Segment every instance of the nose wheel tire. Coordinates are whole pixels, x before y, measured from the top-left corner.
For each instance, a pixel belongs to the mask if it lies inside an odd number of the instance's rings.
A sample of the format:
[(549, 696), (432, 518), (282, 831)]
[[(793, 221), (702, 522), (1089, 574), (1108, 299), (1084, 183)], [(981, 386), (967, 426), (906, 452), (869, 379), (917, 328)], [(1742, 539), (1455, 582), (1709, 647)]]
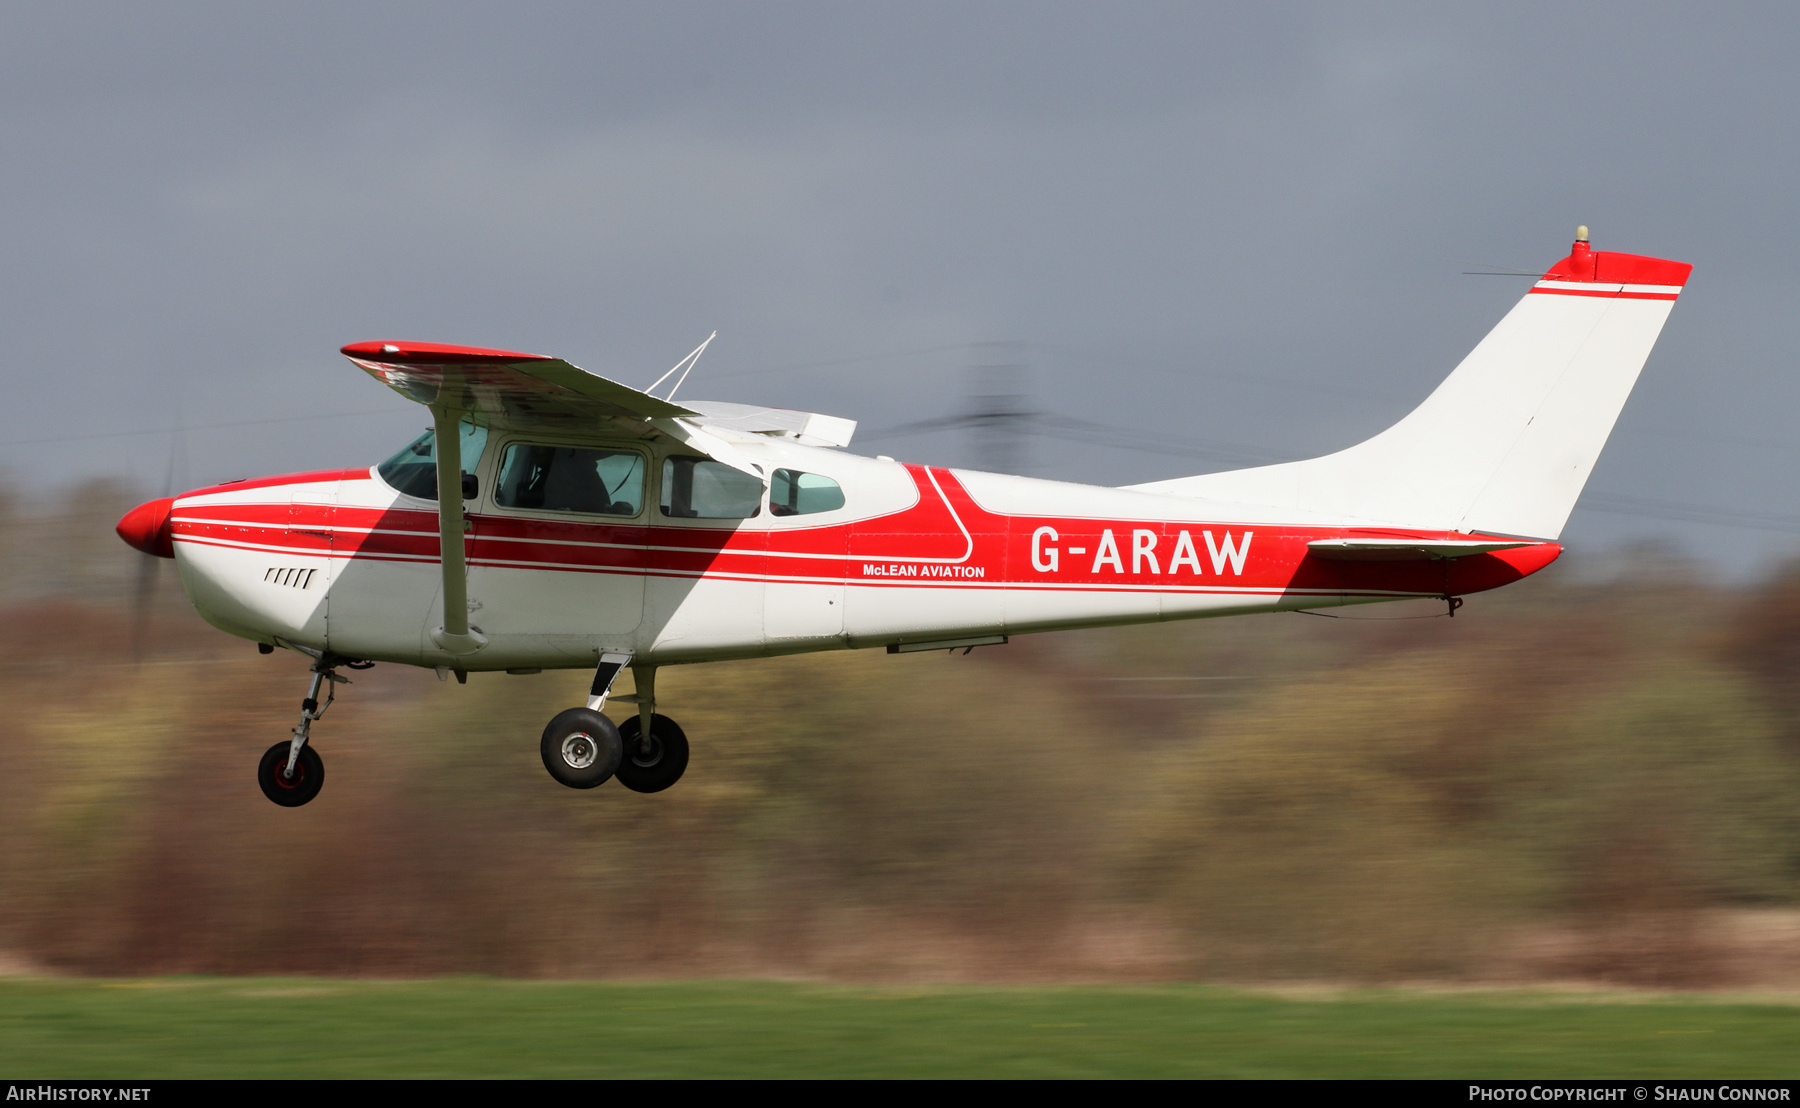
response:
[(654, 793), (668, 788), (679, 780), (687, 767), (689, 756), (689, 744), (681, 728), (671, 718), (658, 714), (653, 716), (650, 741), (647, 747), (640, 743), (641, 721), (638, 715), (628, 716), (618, 727), (623, 745), (623, 756), (616, 772), (617, 779), (629, 789), (642, 793)]
[(291, 750), (291, 741), (283, 740), (273, 746), (263, 755), (258, 767), (258, 781), (264, 794), (273, 802), (284, 807), (298, 807), (306, 804), (319, 794), (324, 777), (322, 759), (310, 745), (302, 747), (291, 777), (284, 774)]
[(571, 708), (557, 715), (544, 730), (541, 745), (541, 756), (547, 770), (559, 783), (572, 788), (589, 789), (604, 783), (619, 768), (623, 751), (619, 730), (604, 716), (585, 708)]

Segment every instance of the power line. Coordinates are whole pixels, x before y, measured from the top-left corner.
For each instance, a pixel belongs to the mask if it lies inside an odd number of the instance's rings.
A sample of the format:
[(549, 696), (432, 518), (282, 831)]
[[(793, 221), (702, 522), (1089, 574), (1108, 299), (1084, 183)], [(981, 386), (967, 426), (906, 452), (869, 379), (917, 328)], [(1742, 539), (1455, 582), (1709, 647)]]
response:
[(1580, 509), (1780, 533), (1800, 533), (1800, 518), (1772, 513), (1742, 511), (1686, 502), (1667, 501), (1605, 493), (1590, 493), (1581, 497), (1576, 506)]
[(1314, 380), (1305, 380), (1263, 370), (1235, 371), (1200, 368), (1188, 363), (1117, 353), (1104, 353), (1056, 344), (1032, 343), (1033, 348), (1042, 352), (1076, 358), (1105, 365), (1126, 365), (1184, 379), (1211, 379), (1261, 387), (1272, 386), (1308, 392), (1339, 396), (1356, 400), (1394, 402), (1403, 399), (1397, 394)]
[(309, 415), (185, 425), (180, 427), (114, 432), (101, 432), (30, 439), (0, 441), (0, 447), (146, 436), (162, 436), (186, 431), (276, 424), (327, 419), (394, 414), (395, 408), (378, 411), (370, 410), (351, 412), (325, 413)]
[[(1007, 419), (1030, 435), (1070, 438), (1090, 444), (1154, 454), (1243, 462), (1262, 463), (1283, 460), (1283, 456), (1264, 448), (1216, 440), (1191, 439), (1134, 428), (1121, 427), (1051, 412), (1020, 412), (1007, 414)], [(864, 433), (861, 441), (889, 439), (904, 436), (985, 427), (995, 418), (985, 413), (972, 413), (932, 420), (918, 421)]]
[(955, 344), (875, 355), (870, 355), (813, 362), (767, 366), (746, 370), (711, 374), (708, 379), (721, 379), (754, 376), (776, 373), (817, 369), (895, 360), (932, 354), (958, 352), (977, 347), (996, 345), (988, 342), (967, 342)]
[(1103, 365), (1126, 365), (1184, 379), (1209, 379), (1245, 385), (1274, 386), (1362, 400), (1394, 401), (1400, 398), (1394, 394), (1318, 381), (1309, 381), (1261, 371), (1225, 371), (1197, 367), (1191, 363), (1177, 362), (1112, 353), (1103, 353), (1041, 342), (988, 340), (966, 342), (879, 354), (759, 367), (740, 371), (713, 373), (708, 379), (719, 380), (858, 365), (994, 347), (1008, 347), (1020, 350), (1033, 350)]

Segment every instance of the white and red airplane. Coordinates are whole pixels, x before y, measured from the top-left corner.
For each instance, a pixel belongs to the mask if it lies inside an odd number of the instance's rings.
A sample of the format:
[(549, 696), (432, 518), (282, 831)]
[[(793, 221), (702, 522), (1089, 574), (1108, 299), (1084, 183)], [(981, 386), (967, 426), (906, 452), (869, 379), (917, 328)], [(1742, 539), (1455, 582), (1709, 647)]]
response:
[[(556, 714), (541, 736), (542, 761), (561, 784), (590, 789), (613, 777), (640, 793), (668, 788), (686, 769), (689, 744), (678, 725), (655, 712), (654, 673), (663, 665), (871, 646), (901, 652), (998, 644), (1028, 632), (1426, 598), (1459, 599), (1533, 574), (1561, 554), (1557, 538), (1692, 267), (1675, 261), (1591, 250), (1583, 227), (1568, 257), (1555, 264), (1418, 409), (1367, 442), (1310, 460), (1112, 488), (908, 464), (844, 453), (855, 423), (813, 413), (661, 398), (536, 354), (408, 342), (361, 342), (342, 349), (358, 367), (431, 411), (434, 427), (380, 466), (233, 481), (137, 506), (117, 526), (132, 547), (176, 560), (187, 595), (205, 620), (270, 652), (277, 646), (310, 656), (312, 677), (297, 728), (261, 758), (258, 781), (275, 803), (298, 807), (319, 793), (324, 767), (308, 738), (344, 668), (391, 661), (449, 672), (594, 669), (588, 703)], [(635, 675), (634, 713), (616, 726), (601, 713), (616, 675), (628, 665)]]

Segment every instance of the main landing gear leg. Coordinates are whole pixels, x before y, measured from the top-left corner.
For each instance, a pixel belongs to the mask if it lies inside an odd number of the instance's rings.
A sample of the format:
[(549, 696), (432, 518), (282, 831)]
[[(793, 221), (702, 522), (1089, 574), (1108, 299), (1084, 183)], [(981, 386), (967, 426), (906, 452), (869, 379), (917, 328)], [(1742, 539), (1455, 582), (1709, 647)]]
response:
[(611, 687), (618, 674), (630, 661), (631, 654), (609, 653), (601, 656), (585, 707), (567, 709), (549, 722), (542, 736), (540, 750), (545, 767), (556, 781), (571, 788), (590, 789), (604, 783), (619, 768), (623, 747), (619, 731), (600, 711), (604, 707)]
[(612, 685), (621, 671), (630, 663), (632, 655), (628, 653), (603, 653), (600, 658), (590, 690), (590, 694), (586, 704), (586, 709), (595, 712), (602, 711), (608, 698)]
[(630, 790), (645, 793), (658, 792), (674, 784), (684, 774), (689, 758), (687, 738), (674, 721), (655, 713), (654, 666), (632, 665), (636, 691), (612, 699), (636, 706), (637, 712), (615, 727), (602, 712), (618, 674), (633, 661), (631, 653), (602, 654), (585, 707), (560, 712), (545, 729), (540, 754), (548, 772), (559, 782), (573, 788), (594, 788), (614, 776)]
[(632, 667), (638, 712), (639, 730), (638, 742), (635, 748), (628, 748), (628, 755), (635, 752), (648, 753), (651, 746), (655, 711), (655, 700), (654, 685), (656, 666), (643, 665)]
[(654, 666), (633, 666), (637, 714), (625, 720), (619, 728), (624, 747), (623, 757), (617, 771), (618, 780), (629, 789), (642, 793), (659, 792), (673, 785), (684, 774), (689, 758), (689, 747), (684, 733), (672, 719), (655, 713)]
[[(300, 722), (294, 729), (291, 741), (277, 743), (266, 752), (259, 763), (258, 778), (262, 790), (271, 801), (285, 807), (296, 807), (306, 804), (319, 794), (323, 780), (322, 758), (308, 744), (311, 724), (322, 716), (335, 698), (335, 684), (349, 682), (334, 671), (339, 664), (348, 664), (355, 668), (366, 668), (368, 663), (355, 663), (328, 653), (318, 653), (311, 668), (312, 677), (307, 696), (302, 702)], [(327, 693), (322, 706), (318, 698), (322, 686)]]

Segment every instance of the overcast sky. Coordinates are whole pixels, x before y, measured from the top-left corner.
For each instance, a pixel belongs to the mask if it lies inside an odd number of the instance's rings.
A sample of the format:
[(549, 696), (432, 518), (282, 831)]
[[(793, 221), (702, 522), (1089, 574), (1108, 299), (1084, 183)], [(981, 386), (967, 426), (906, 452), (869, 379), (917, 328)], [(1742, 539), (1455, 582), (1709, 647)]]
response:
[(1697, 268), (1563, 538), (1576, 551), (1658, 539), (1742, 577), (1800, 551), (1795, 205), (1799, 10), (1791, 5), (1403, 5), (599, 3), (81, 4), (0, 6), (0, 183), (10, 425), (0, 438), (0, 466), (26, 489), (120, 474), (157, 493), (180, 424), (182, 483), (379, 461), (427, 421), (335, 353), (344, 342), (393, 337), (549, 353), (642, 387), (716, 329), (720, 333), (682, 396), (794, 406), (860, 419), (858, 449), (953, 465), (983, 460), (974, 435), (915, 426), (967, 412), (973, 392), (1018, 390), (1077, 437), (1027, 436), (1011, 449), (1022, 469), (1109, 485), (1324, 453), (1378, 432), (1423, 398), (1524, 292), (1529, 279), (1460, 274), (1479, 265), (1542, 270), (1565, 253), (1576, 223), (1591, 224), (1595, 247), (1676, 258)]

